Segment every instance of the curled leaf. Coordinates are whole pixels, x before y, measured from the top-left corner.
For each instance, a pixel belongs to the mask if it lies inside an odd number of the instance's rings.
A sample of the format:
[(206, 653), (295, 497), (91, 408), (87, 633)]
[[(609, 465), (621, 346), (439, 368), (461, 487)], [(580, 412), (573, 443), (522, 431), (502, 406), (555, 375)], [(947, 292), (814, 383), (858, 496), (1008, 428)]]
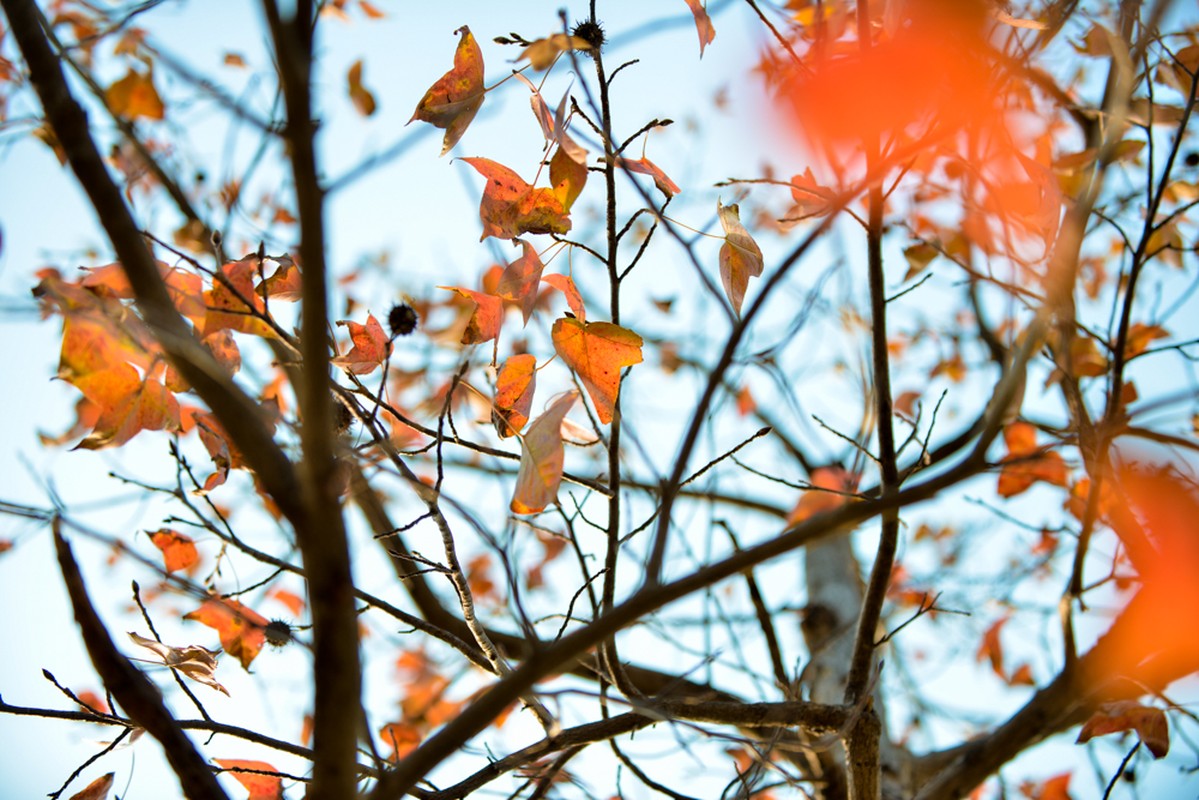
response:
[(521, 459), (515, 492), (510, 505), (511, 510), (518, 514), (530, 514), (539, 512), (556, 499), (563, 472), (564, 458), (564, 447), (560, 428), (563, 419), (577, 398), (577, 392), (572, 391), (559, 396), (543, 414), (535, 420), (521, 440)]
[(761, 276), (763, 268), (763, 258), (760, 248), (740, 222), (738, 205), (723, 206), (718, 199), (718, 216), (726, 235), (719, 256), (721, 278), (727, 296), (734, 309), (735, 313), (739, 316), (750, 277)]
[(475, 303), (476, 307), (461, 338), (461, 344), (476, 344), (496, 339), (499, 334), (503, 317), (503, 305), (501, 297), (458, 287), (440, 286), (436, 288), (453, 291)]
[(526, 325), (533, 312), (544, 267), (535, 248), (526, 242), (519, 240), (523, 250), (523, 255), (508, 265), (500, 276), (497, 293), (501, 298), (516, 302), (521, 308), (523, 319)]
[(699, 39), (700, 53), (701, 59), (707, 45), (711, 43), (715, 37), (714, 27), (704, 5), (700, 0), (684, 0), (689, 7), (694, 18)]
[(542, 276), (542, 281), (557, 289), (563, 293), (572, 312), (577, 319), (582, 322), (586, 322), (586, 313), (583, 301), (571, 276), (559, 274), (551, 274)]
[(199, 556), (192, 538), (173, 530), (164, 528), (149, 534), (152, 543), (162, 552), (166, 571), (171, 572), (188, 569), (198, 563)]
[(1083, 725), (1076, 740), (1076, 744), (1083, 744), (1095, 737), (1118, 732), (1135, 731), (1138, 737), (1157, 759), (1163, 758), (1169, 752), (1169, 733), (1167, 717), (1162, 709), (1142, 705), (1135, 701), (1128, 700), (1108, 703), (1101, 706)]
[(653, 178), (655, 185), (668, 199), (682, 191), (657, 165), (645, 158), (635, 160), (617, 157), (615, 161), (617, 166), (631, 172), (649, 175)]
[(441, 155), (449, 151), (460, 139), (483, 103), (485, 90), (483, 85), (484, 69), (482, 53), (468, 27), (464, 26), (455, 31), (462, 36), (455, 52), (453, 68), (444, 75), (427, 91), (418, 104), (409, 123), (417, 119), (428, 122), (438, 128), (446, 130)]
[(259, 653), (265, 643), (265, 629), (270, 621), (235, 600), (215, 598), (205, 601), (198, 610), (185, 615), (184, 619), (197, 621), (217, 631), (224, 651), (237, 658), (246, 670)]
[(211, 687), (227, 695), (230, 693), (214, 677), (219, 651), (212, 651), (197, 645), (178, 647), (169, 646), (155, 640), (143, 637), (133, 632), (127, 632), (134, 643), (155, 653), (160, 658), (163, 665), (179, 671), (192, 680)]
[(363, 64), (361, 58), (353, 63), (347, 74), (348, 92), (350, 98), (358, 112), (364, 116), (369, 117), (375, 113), (377, 106), (374, 96), (362, 83)]

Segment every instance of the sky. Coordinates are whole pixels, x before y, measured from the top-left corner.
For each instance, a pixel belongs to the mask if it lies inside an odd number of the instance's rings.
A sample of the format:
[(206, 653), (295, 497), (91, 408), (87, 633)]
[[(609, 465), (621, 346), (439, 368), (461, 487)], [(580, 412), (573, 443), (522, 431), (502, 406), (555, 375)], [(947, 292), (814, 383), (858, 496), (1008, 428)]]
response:
[[(481, 180), (455, 155), (491, 157), (530, 177), (540, 156), (538, 125), (527, 109), (528, 90), (512, 80), (490, 94), (481, 114), (453, 153), (440, 158), (440, 132), (408, 120), (421, 93), (449, 67), (460, 25), (469, 25), (485, 51), (489, 84), (505, 76), (517, 52), (491, 44), (492, 38), (514, 31), (532, 39), (558, 29), (557, 3), (473, 1), (425, 4), (377, 0), (387, 18), (370, 22), (352, 8), (349, 22), (331, 20), (321, 28), (319, 80), (323, 175), (335, 184), (365, 159), (399, 146), (399, 155), (382, 169), (342, 186), (329, 200), (329, 261), (340, 274), (371, 262), (359, 292), (368, 309), (381, 316), (399, 297), (429, 297), (439, 285), (472, 285), (485, 265), (512, 258), (508, 245), (478, 241), (477, 197)], [(165, 506), (105, 477), (110, 471), (149, 480), (174, 467), (153, 435), (141, 436), (120, 454), (42, 448), (38, 432), (59, 433), (70, 426), (75, 392), (53, 378), (60, 327), (39, 321), (29, 294), (37, 268), (105, 264), (112, 258), (71, 178), (42, 143), (11, 131), (0, 133), (0, 268), (0, 366), (7, 381), (0, 395), (0, 499), (47, 508), (52, 493), (94, 527), (113, 532), (153, 528)], [(685, 190), (688, 224), (713, 231), (717, 197), (731, 203), (738, 190), (713, 187), (718, 180), (759, 174), (765, 161), (803, 154), (780, 131), (751, 72), (764, 37), (759, 23), (739, 3), (711, 2), (717, 37), (699, 60), (696, 32), (683, 2), (613, 0), (599, 3), (611, 42), (608, 64), (640, 58), (614, 86), (617, 129), (632, 131), (651, 118), (671, 118), (676, 123), (648, 137), (647, 154)], [(0, 665), (0, 692), (10, 704), (67, 707), (65, 700), (40, 674), (44, 667), (68, 688), (97, 688), (62, 592), (51, 541), (42, 525), (0, 516), (0, 537), (17, 540), (17, 548), (0, 558), (0, 608), (21, 610), (0, 615), (0, 641), (17, 643)], [(251, 76), (269, 64), (266, 42), (252, 3), (191, 1), (165, 4), (146, 14), (143, 22), (163, 48), (201, 72), (214, 74), (239, 94), (262, 101), (264, 89)], [(49, 793), (94, 750), (106, 734), (59, 722), (0, 715), (0, 769), (11, 797)], [(210, 182), (237, 177), (220, 165), (243, 164), (262, 140), (250, 126), (230, 127), (204, 106), (182, 107), (160, 137), (198, 162), (213, 164)], [(689, 292), (696, 281), (676, 251), (661, 247), (636, 274), (630, 318), (647, 320), (660, 335), (677, 335), (695, 320), (667, 321), (654, 317), (650, 301)], [(235, 673), (227, 683), (236, 700), (211, 700), (214, 713), (255, 704), (264, 725), (289, 736), (304, 709), (263, 700), (262, 686), (295, 687), (302, 679), (264, 661), (253, 676)], [(139, 744), (87, 770), (84, 780), (114, 768), (133, 782), (116, 792), (130, 799), (158, 797), (157, 787), (171, 781), (155, 750)], [(365, 121), (354, 110), (345, 92), (345, 71), (360, 57), (364, 62), (363, 80), (379, 101), (379, 113)], [(248, 196), (280, 184), (278, 151), (268, 150), (266, 159), (245, 190)], [(79, 539), (84, 572), (98, 582), (107, 572), (104, 548)], [(834, 396), (810, 399), (833, 424), (852, 424), (855, 411)], [(572, 85), (568, 70), (556, 70), (544, 93), (552, 104)], [(243, 219), (230, 246), (253, 250), (255, 222)], [(1031, 771), (1044, 777), (1053, 769), (1054, 753), (1073, 746), (1058, 742)], [(228, 52), (241, 54), (251, 69), (240, 73), (222, 63)], [(183, 98), (188, 88), (162, 75), (165, 96)], [(668, 468), (669, 450), (645, 454), (658, 470)], [(368, 674), (368, 691), (383, 691), (389, 676)], [(843, 276), (830, 281), (830, 292), (854, 292)], [(813, 363), (827, 367), (841, 356), (819, 351)], [(112, 619), (114, 632), (138, 620), (126, 614)], [(1015, 706), (1020, 696), (1006, 693), (989, 701)], [(658, 421), (667, 431), (674, 421), (665, 406)], [(594, 228), (598, 220), (579, 214), (575, 225)], [(270, 240), (268, 252), (285, 250), (293, 243)], [(568, 9), (571, 22), (585, 14), (582, 3)], [(99, 75), (103, 83), (121, 77), (118, 69)], [(972, 680), (958, 674), (948, 684)]]

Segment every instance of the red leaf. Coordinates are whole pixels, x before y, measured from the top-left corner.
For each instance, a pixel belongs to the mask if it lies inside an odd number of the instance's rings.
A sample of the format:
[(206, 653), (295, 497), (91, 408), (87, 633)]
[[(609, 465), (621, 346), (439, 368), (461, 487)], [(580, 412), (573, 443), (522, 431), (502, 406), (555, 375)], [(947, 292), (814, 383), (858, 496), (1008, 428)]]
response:
[(449, 151), (460, 139), (483, 103), (485, 92), (483, 84), (484, 68), (482, 53), (468, 27), (464, 25), (455, 32), (461, 35), (454, 57), (454, 67), (439, 79), (423, 96), (409, 122), (419, 119), (446, 130), (441, 155)]
[(362, 74), (363, 66), (361, 58), (353, 63), (347, 74), (348, 90), (349, 97), (360, 114), (367, 117), (373, 115), (377, 107), (376, 101), (373, 95), (362, 83)]
[(511, 169), (487, 158), (462, 158), (487, 179), (480, 207), (480, 215), (483, 225), (482, 240), (490, 236), (503, 239), (512, 239), (524, 233), (551, 233), (566, 234), (572, 227), (563, 204), (551, 189), (533, 188)]
[(1169, 733), (1167, 716), (1161, 709), (1141, 705), (1135, 701), (1127, 700), (1104, 704), (1084, 723), (1076, 740), (1076, 744), (1082, 744), (1097, 736), (1134, 730), (1140, 739), (1157, 759), (1163, 758), (1169, 752)]
[(96, 779), (81, 791), (73, 795), (69, 800), (104, 800), (107, 796), (113, 784), (115, 774), (111, 772)]
[(542, 275), (542, 281), (557, 289), (563, 293), (572, 312), (579, 321), (586, 322), (586, 314), (583, 301), (573, 280), (570, 276), (558, 274)]
[(467, 345), (485, 342), (498, 338), (503, 316), (503, 305), (501, 297), (458, 287), (440, 286), (436, 288), (453, 291), (475, 303), (476, 307), (461, 338), (461, 343)]
[(396, 763), (416, 749), (423, 737), (419, 729), (413, 724), (409, 722), (394, 722), (381, 727), (379, 734), (382, 741), (392, 747), (392, 753), (388, 760)]
[(498, 374), (496, 388), (494, 422), (497, 432), (501, 438), (511, 437), (520, 431), (528, 420), (535, 389), (536, 377), (536, 358), (529, 354), (518, 354), (510, 357), (505, 361)]
[(704, 5), (698, 0), (685, 0), (694, 17), (699, 39), (700, 57), (702, 58), (705, 47), (714, 40), (715, 32), (713, 25)]
[(351, 374), (368, 374), (381, 364), (391, 353), (391, 342), (380, 324), (372, 314), (368, 314), (365, 325), (349, 321), (338, 321), (337, 324), (347, 326), (354, 346), (346, 355), (331, 359), (331, 363), (344, 369)]
[(572, 391), (558, 396), (544, 413), (534, 421), (521, 440), (522, 452), (516, 487), (510, 506), (515, 514), (530, 514), (539, 512), (556, 499), (564, 464), (564, 448), (561, 433), (561, 422), (577, 398), (577, 393)]
[(238, 659), (246, 670), (259, 653), (265, 642), (264, 629), (270, 621), (235, 600), (225, 599), (211, 599), (204, 602), (200, 608), (184, 616), (184, 619), (197, 621), (217, 631), (224, 651)]
[[(230, 772), (230, 774), (250, 792), (248, 800), (283, 800), (282, 778), (276, 774), (258, 774), (276, 772), (276, 767), (263, 761), (228, 759), (212, 759), (219, 765)], [(242, 772), (237, 770), (253, 770), (253, 772)]]
[(552, 337), (555, 348), (566, 364), (578, 374), (594, 404), (600, 421), (606, 424), (612, 420), (619, 391), (622, 368), (642, 362), (642, 338), (634, 332), (611, 323), (601, 322), (586, 323), (569, 316), (556, 321), (552, 330)]
[(496, 292), (501, 298), (516, 302), (521, 308), (523, 319), (526, 325), (533, 311), (537, 298), (537, 293), (544, 267), (534, 247), (525, 241), (515, 240), (520, 242), (523, 250), (522, 256), (506, 266), (500, 278)]
[(749, 278), (761, 276), (763, 268), (763, 256), (758, 246), (740, 222), (738, 205), (723, 206), (718, 199), (718, 216), (726, 235), (719, 256), (721, 278), (726, 294), (735, 312), (739, 317)]
[(152, 542), (163, 554), (166, 572), (174, 572), (178, 570), (187, 570), (199, 562), (199, 555), (192, 539), (176, 531), (164, 528), (149, 534)]
[(647, 159), (632, 160), (621, 157), (616, 157), (615, 162), (616, 166), (631, 172), (649, 175), (653, 177), (655, 185), (668, 199), (674, 195), (681, 193), (681, 189), (656, 165)]

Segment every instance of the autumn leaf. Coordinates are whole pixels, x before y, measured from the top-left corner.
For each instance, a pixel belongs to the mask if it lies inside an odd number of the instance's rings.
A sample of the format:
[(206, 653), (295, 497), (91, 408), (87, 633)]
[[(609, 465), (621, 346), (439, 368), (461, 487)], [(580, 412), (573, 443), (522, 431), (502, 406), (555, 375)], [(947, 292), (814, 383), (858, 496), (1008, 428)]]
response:
[(1060, 454), (1055, 451), (1041, 452), (1042, 448), (1036, 444), (1036, 430), (1030, 423), (1018, 421), (1005, 426), (1003, 435), (1008, 451), (998, 480), (997, 493), (1003, 497), (1012, 497), (1025, 491), (1038, 481), (1064, 487), (1068, 485), (1069, 476), (1067, 467)]
[(259, 653), (265, 642), (265, 627), (270, 623), (267, 619), (235, 600), (215, 598), (205, 601), (198, 610), (185, 615), (184, 619), (197, 621), (217, 631), (224, 651), (239, 660), (246, 670)]
[(575, 161), (563, 146), (559, 146), (551, 159), (549, 175), (555, 197), (561, 202), (565, 211), (569, 212), (573, 204), (581, 192), (587, 180), (588, 172), (586, 164)]
[(682, 191), (657, 165), (645, 158), (634, 160), (618, 157), (615, 160), (616, 166), (630, 172), (649, 175), (653, 178), (655, 185), (668, 199)]
[(476, 344), (496, 339), (500, 331), (503, 315), (502, 298), (495, 295), (483, 293), (459, 287), (440, 286), (436, 288), (453, 291), (475, 303), (476, 307), (461, 338), (461, 343), (465, 345)]
[(130, 119), (143, 118), (157, 120), (164, 119), (164, 105), (153, 83), (151, 70), (141, 74), (130, 68), (125, 76), (112, 84), (105, 92), (105, 101), (114, 115)]
[(355, 107), (361, 115), (368, 117), (375, 113), (377, 106), (374, 96), (362, 83), (363, 64), (361, 59), (354, 61), (347, 74), (348, 92), (350, 98)]
[(256, 291), (253, 282), (259, 271), (257, 256), (248, 256), (240, 260), (223, 265), (218, 276), (214, 278), (212, 290), (204, 292), (205, 317), (202, 327), (202, 335), (207, 336), (219, 330), (226, 329), (267, 338), (278, 338), (277, 332), (261, 317), (265, 312), (262, 299)]
[(522, 430), (529, 417), (536, 384), (536, 358), (530, 354), (518, 354), (510, 357), (505, 361), (498, 374), (494, 404), (493, 421), (498, 434), (502, 438), (512, 437)]
[(535, 40), (526, 46), (516, 61), (528, 60), (533, 70), (540, 71), (545, 69), (553, 63), (561, 53), (572, 50), (587, 51), (592, 49), (590, 43), (577, 36), (572, 36), (565, 33), (557, 33), (548, 37)]
[(134, 643), (155, 653), (161, 659), (160, 663), (182, 673), (187, 677), (199, 683), (212, 687), (228, 696), (229, 692), (215, 679), (215, 673), (219, 651), (211, 651), (201, 646), (191, 645), (180, 647), (169, 646), (153, 639), (149, 639), (132, 632), (127, 632)]
[(142, 379), (133, 367), (127, 364), (118, 364), (112, 368), (79, 376), (70, 381), (100, 410), (93, 431), (78, 444), (75, 449), (94, 450), (122, 445), (144, 430), (161, 430), (178, 431), (180, 426), (180, 413), (177, 399), (161, 382), (148, 378)]
[(802, 218), (826, 215), (830, 210), (834, 195), (832, 191), (817, 182), (810, 168), (806, 168), (804, 173), (795, 175), (791, 180), (791, 193)]
[(192, 538), (173, 530), (165, 528), (148, 534), (153, 544), (162, 552), (167, 573), (181, 570), (187, 570), (199, 562), (199, 555)]
[(571, 391), (558, 396), (544, 413), (533, 422), (521, 439), (521, 458), (516, 487), (510, 506), (515, 514), (531, 514), (540, 512), (556, 500), (564, 465), (564, 447), (560, 429), (562, 420), (577, 398), (577, 392)]
[(760, 249), (740, 221), (738, 204), (723, 206), (718, 199), (718, 216), (726, 235), (719, 256), (721, 278), (726, 294), (735, 312), (739, 316), (750, 277), (761, 276), (763, 268), (763, 256)]
[(1004, 656), (1002, 644), (1000, 638), (1000, 632), (1009, 619), (1009, 616), (1003, 616), (989, 626), (984, 633), (975, 657), (977, 661), (988, 660), (994, 673), (1002, 679), (1007, 680), (1004, 668)]
[(904, 282), (911, 279), (922, 272), (939, 254), (939, 249), (925, 242), (919, 242), (904, 249), (903, 254), (909, 265), (909, 269), (904, 277)]
[(551, 189), (531, 187), (511, 169), (487, 158), (462, 158), (487, 180), (480, 206), (480, 217), (483, 223), (483, 233), (480, 240), (493, 236), (502, 239), (512, 239), (524, 233), (551, 233), (566, 234), (571, 228), (571, 222), (562, 202)]
[(713, 41), (715, 37), (714, 27), (704, 5), (700, 0), (684, 0), (689, 7), (694, 18), (699, 39), (700, 55), (701, 59), (707, 45)]
[(1125, 359), (1130, 359), (1145, 352), (1153, 341), (1170, 337), (1169, 332), (1160, 325), (1148, 325), (1140, 322), (1131, 324), (1128, 330), (1125, 349)]
[(96, 779), (81, 791), (71, 796), (70, 800), (105, 800), (113, 784), (115, 774), (110, 772)]
[(330, 363), (343, 369), (350, 374), (359, 375), (368, 374), (381, 365), (391, 353), (391, 343), (379, 322), (372, 314), (368, 314), (366, 324), (361, 324), (346, 320), (336, 322), (340, 326), (347, 326), (353, 346), (348, 354), (331, 359)]
[(642, 362), (642, 338), (632, 331), (610, 323), (602, 322), (585, 323), (569, 316), (556, 321), (552, 330), (552, 339), (557, 352), (568, 366), (578, 374), (594, 404), (600, 421), (606, 424), (612, 421), (621, 381), (621, 369)]
[(557, 289), (563, 293), (570, 309), (577, 319), (586, 322), (586, 314), (583, 301), (573, 280), (570, 276), (558, 274), (551, 274), (542, 276), (542, 281)]
[(213, 761), (227, 771), (250, 792), (247, 800), (282, 800), (283, 796), (282, 777), (277, 774), (261, 774), (265, 773), (277, 773), (276, 767), (263, 761), (231, 759), (213, 759)]
[(293, 592), (279, 588), (275, 588), (267, 593), (267, 596), (284, 605), (293, 615), (298, 617), (303, 613), (306, 603), (301, 597)]
[(461, 35), (454, 57), (454, 67), (437, 81), (423, 96), (409, 122), (417, 119), (428, 122), (438, 128), (446, 130), (441, 155), (447, 153), (460, 139), (483, 103), (485, 92), (483, 84), (484, 68), (482, 53), (468, 27), (464, 25), (455, 32)]
[(514, 240), (520, 244), (523, 250), (522, 256), (508, 264), (501, 275), (496, 293), (502, 298), (516, 302), (521, 308), (524, 323), (527, 325), (535, 306), (544, 267), (535, 248), (528, 243), (521, 240)]
[(818, 514), (836, 509), (850, 501), (856, 485), (856, 477), (839, 465), (830, 467), (818, 467), (811, 472), (808, 482), (812, 488), (804, 492), (786, 519), (787, 526), (794, 526)]
[(417, 748), (423, 737), (417, 726), (407, 721), (388, 723), (380, 729), (379, 734), (381, 740), (392, 747), (392, 752), (388, 759), (394, 763), (397, 763)]
[(1076, 744), (1083, 744), (1095, 737), (1118, 732), (1135, 731), (1138, 737), (1158, 760), (1169, 752), (1169, 732), (1166, 714), (1161, 709), (1142, 705), (1135, 701), (1126, 700), (1102, 704), (1083, 725), (1076, 740)]

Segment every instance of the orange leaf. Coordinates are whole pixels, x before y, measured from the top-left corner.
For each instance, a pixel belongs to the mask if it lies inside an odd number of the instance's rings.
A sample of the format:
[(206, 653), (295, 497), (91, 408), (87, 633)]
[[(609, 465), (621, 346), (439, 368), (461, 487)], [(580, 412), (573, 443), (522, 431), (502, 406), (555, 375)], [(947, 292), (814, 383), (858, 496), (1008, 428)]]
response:
[(369, 117), (375, 113), (377, 106), (374, 96), (362, 83), (362, 74), (363, 66), (361, 58), (353, 63), (347, 74), (348, 92), (350, 98), (358, 112), (364, 116)]
[(564, 464), (564, 447), (560, 428), (563, 419), (577, 398), (577, 392), (571, 391), (558, 396), (544, 413), (533, 422), (521, 440), (522, 453), (515, 492), (510, 504), (511, 510), (517, 514), (531, 514), (539, 512), (556, 499)]
[(408, 722), (394, 722), (381, 727), (379, 734), (382, 741), (392, 747), (392, 753), (388, 760), (397, 763), (403, 758), (416, 749), (422, 739), (422, 735), (416, 726)]
[(246, 670), (265, 644), (264, 629), (270, 621), (235, 600), (214, 598), (206, 601), (197, 610), (185, 615), (184, 619), (197, 621), (217, 631), (223, 649), (232, 656), (237, 657)]
[(1104, 704), (1084, 723), (1076, 740), (1076, 744), (1083, 744), (1095, 737), (1117, 732), (1135, 730), (1139, 738), (1157, 759), (1164, 757), (1169, 751), (1169, 734), (1167, 717), (1161, 709), (1141, 705), (1135, 701), (1124, 700)]
[(497, 432), (501, 438), (506, 438), (514, 435), (520, 431), (528, 420), (535, 389), (536, 377), (536, 358), (529, 354), (518, 354), (510, 357), (505, 361), (498, 374), (493, 419)]
[(436, 288), (453, 291), (475, 303), (476, 307), (461, 338), (461, 344), (476, 344), (496, 339), (500, 331), (503, 315), (503, 306), (501, 297), (458, 287), (440, 286)]
[(1099, 351), (1095, 341), (1089, 338), (1075, 338), (1071, 344), (1071, 373), (1077, 377), (1095, 377), (1103, 375), (1108, 369), (1108, 361)]
[(359, 375), (370, 373), (390, 355), (391, 349), (390, 341), (380, 324), (372, 314), (368, 314), (365, 325), (349, 321), (337, 321), (338, 326), (344, 325), (348, 328), (353, 344), (352, 350), (345, 355), (330, 360), (333, 365), (341, 367), (351, 374)]
[(487, 158), (462, 158), (487, 179), (480, 207), (480, 217), (483, 223), (482, 240), (490, 236), (502, 239), (512, 239), (523, 233), (551, 233), (566, 234), (572, 227), (563, 204), (551, 189), (532, 187), (511, 169)]
[(69, 800), (105, 800), (113, 784), (115, 774), (110, 772), (93, 781), (81, 791), (73, 795)]
[(583, 301), (573, 280), (570, 276), (558, 274), (551, 274), (542, 276), (542, 281), (557, 289), (563, 293), (572, 312), (578, 320), (585, 322), (586, 314)]
[(532, 70), (541, 71), (550, 66), (557, 58), (560, 53), (572, 50), (587, 51), (592, 49), (591, 43), (577, 36), (573, 36), (563, 33), (556, 33), (549, 37), (536, 40), (526, 46), (516, 61), (529, 60)]
[(1066, 487), (1069, 481), (1068, 469), (1060, 454), (1053, 451), (1041, 453), (1036, 441), (1036, 430), (1030, 423), (1017, 421), (1006, 426), (1003, 433), (1008, 452), (998, 480), (997, 493), (1006, 498), (1022, 493), (1038, 481)]
[(821, 216), (827, 213), (834, 193), (829, 189), (817, 183), (810, 168), (806, 168), (803, 174), (793, 176), (791, 183), (791, 194), (798, 207), (801, 217)]
[(739, 205), (723, 206), (718, 199), (718, 216), (726, 235), (719, 256), (721, 278), (727, 296), (736, 313), (739, 317), (749, 277), (761, 276), (763, 268), (763, 257), (760, 249), (739, 220)]
[(179, 406), (176, 398), (163, 384), (151, 379), (141, 379), (134, 368), (126, 364), (118, 364), (115, 368), (92, 373), (75, 379), (73, 383), (100, 411), (94, 430), (75, 448), (92, 450), (122, 445), (143, 430), (180, 430)]
[(370, 19), (379, 19), (383, 18), (387, 15), (375, 6), (365, 0), (359, 0), (359, 7), (365, 15)]
[(446, 130), (441, 155), (447, 153), (460, 139), (483, 103), (485, 92), (483, 84), (484, 70), (482, 53), (468, 27), (464, 26), (455, 31), (461, 35), (454, 57), (454, 67), (444, 75), (427, 91), (418, 104), (410, 122), (417, 119), (428, 122), (438, 128)]
[(632, 160), (621, 157), (616, 157), (615, 162), (616, 166), (631, 172), (649, 175), (653, 177), (655, 185), (668, 199), (674, 195), (681, 193), (681, 189), (656, 165), (647, 159)]
[(1021, 784), (1021, 792), (1033, 800), (1071, 800), (1071, 796), (1068, 790), (1071, 777), (1071, 773), (1062, 773), (1047, 779), (1038, 785), (1027, 782)]
[[(263, 773), (276, 773), (276, 767), (263, 761), (228, 759), (212, 759), (227, 771), (250, 792), (248, 800), (282, 800), (283, 796), (282, 778), (276, 774), (259, 774)], [(247, 773), (239, 770), (252, 770)]]
[(164, 108), (163, 103), (153, 84), (151, 72), (139, 73), (130, 68), (125, 76), (114, 83), (105, 91), (105, 101), (114, 114), (130, 119), (144, 118), (158, 120), (164, 119)]
[(164, 528), (149, 534), (152, 542), (163, 554), (166, 572), (173, 572), (179, 570), (187, 570), (199, 562), (199, 555), (192, 539), (171, 529)]
[(995, 674), (1006, 681), (1006, 677), (1004, 669), (1004, 657), (1000, 634), (1009, 617), (1003, 616), (991, 625), (984, 633), (979, 647), (976, 653), (976, 660), (981, 661), (985, 659), (989, 660), (991, 667)]
[(642, 338), (634, 332), (611, 323), (601, 322), (586, 323), (569, 316), (556, 321), (551, 332), (555, 349), (567, 365), (579, 375), (595, 406), (600, 421), (605, 424), (611, 422), (619, 392), (622, 368), (642, 362)]
[(847, 494), (854, 491), (856, 480), (853, 475), (840, 466), (815, 468), (808, 479), (813, 489), (804, 492), (797, 504), (787, 517), (786, 524), (790, 526), (796, 525), (817, 514), (833, 510), (843, 505), (851, 499)]
[(699, 0), (685, 0), (693, 15), (699, 39), (700, 57), (702, 58), (705, 47), (713, 41), (715, 36), (715, 30), (706, 9)]
[(554, 195), (562, 204), (563, 208), (568, 212), (584, 187), (588, 176), (587, 164), (578, 162), (568, 154), (566, 148), (559, 146), (550, 162), (550, 182), (553, 186)]
[(523, 319), (526, 326), (534, 308), (544, 267), (534, 247), (521, 240), (515, 240), (522, 246), (523, 254), (505, 268), (500, 278), (496, 292), (501, 298), (516, 302), (521, 308)]
[(214, 278), (212, 290), (204, 293), (205, 316), (201, 335), (208, 336), (218, 330), (227, 329), (267, 338), (278, 338), (276, 333), (266, 321), (258, 316), (264, 312), (263, 301), (255, 290), (253, 279), (258, 273), (258, 265), (256, 256), (248, 256), (240, 260), (225, 264), (220, 269), (222, 277)]
[(284, 589), (276, 588), (267, 593), (267, 596), (272, 598), (286, 606), (293, 615), (298, 617), (302, 614), (306, 604), (303, 598), (294, 593)]
[(1125, 353), (1126, 358), (1132, 358), (1146, 351), (1150, 343), (1156, 340), (1170, 337), (1169, 331), (1158, 325), (1148, 325), (1138, 322), (1131, 325), (1128, 331), (1126, 342)]

